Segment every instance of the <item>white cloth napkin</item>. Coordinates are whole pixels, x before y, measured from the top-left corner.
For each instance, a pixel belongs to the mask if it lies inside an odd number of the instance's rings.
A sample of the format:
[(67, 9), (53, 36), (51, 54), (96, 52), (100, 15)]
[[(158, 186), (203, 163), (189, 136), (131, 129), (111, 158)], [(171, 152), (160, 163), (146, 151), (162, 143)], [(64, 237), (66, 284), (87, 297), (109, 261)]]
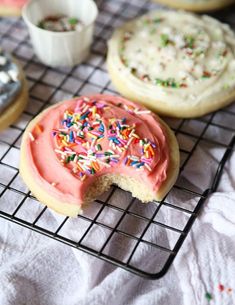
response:
[[(227, 163), (217, 192), (211, 195), (205, 204), (191, 231), (169, 271), (161, 280), (147, 280), (104, 262), (96, 258), (27, 229), (2, 219), (0, 221), (0, 305), (7, 305), (100, 305), (157, 305), (173, 305), (177, 304), (188, 305), (230, 305), (235, 304), (235, 193), (234, 189), (235, 183), (235, 153)], [(196, 151), (193, 157), (184, 170), (181, 183), (187, 184), (199, 191), (204, 189), (211, 183), (215, 165), (221, 156), (222, 150), (204, 146)], [(135, 258), (136, 265), (147, 266), (150, 270), (155, 268), (161, 259), (161, 255), (152, 255), (147, 247), (143, 247)], [(67, 237), (79, 239), (87, 224), (83, 221), (76, 219), (70, 219), (66, 224), (63, 232)], [(41, 205), (30, 200), (25, 203), (26, 207), (18, 216), (28, 220), (41, 209)], [(128, 253), (132, 245), (123, 243), (118, 243), (118, 239), (106, 249), (109, 254), (115, 255)], [(87, 239), (87, 243), (97, 247), (102, 240), (107, 237), (107, 230), (97, 227), (91, 237)], [(44, 225), (53, 230), (64, 218), (48, 211), (44, 215)], [(198, 201), (192, 197), (187, 200), (174, 192), (167, 199), (181, 205), (191, 207)], [(173, 233), (161, 234), (153, 228), (149, 232), (149, 240), (162, 239), (170, 244)], [(165, 212), (160, 220), (181, 225), (182, 220), (180, 215)], [(19, 202), (12, 195), (8, 197), (3, 196), (0, 201), (0, 209), (8, 209), (14, 201)], [(117, 220), (117, 214), (107, 211), (101, 220), (111, 224)], [(143, 213), (151, 212), (152, 205), (141, 206)], [(91, 205), (89, 209), (91, 214), (95, 206)], [(131, 228), (134, 224), (130, 221), (127, 225)], [(215, 163), (210, 168), (212, 159)], [(126, 199), (119, 197), (118, 201)]]

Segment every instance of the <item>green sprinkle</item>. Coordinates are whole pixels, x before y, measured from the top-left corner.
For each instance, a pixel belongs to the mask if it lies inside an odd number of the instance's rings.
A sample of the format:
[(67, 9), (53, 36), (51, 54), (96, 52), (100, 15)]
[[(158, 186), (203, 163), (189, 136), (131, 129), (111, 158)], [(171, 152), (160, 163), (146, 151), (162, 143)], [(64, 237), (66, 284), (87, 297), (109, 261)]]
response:
[(231, 86), (227, 83), (223, 85), (223, 89), (225, 89), (225, 90), (229, 88)]
[(212, 295), (208, 292), (206, 292), (205, 296), (208, 301), (212, 300)]
[(161, 37), (161, 45), (162, 47), (166, 47), (169, 43), (170, 42), (169, 37), (167, 34), (161, 34), (160, 39)]
[(100, 144), (97, 144), (97, 148), (100, 152), (102, 149), (102, 148)]
[(120, 52), (123, 53), (125, 49), (124, 45), (120, 48)]
[(68, 156), (65, 160), (65, 162), (66, 164), (70, 162), (70, 156)]
[(157, 78), (155, 81), (157, 85), (162, 85), (163, 81), (162, 80)]
[(156, 23), (160, 23), (162, 20), (162, 18), (156, 18), (152, 20), (154, 21), (152, 22)]
[(193, 49), (195, 41), (195, 39), (192, 35), (189, 35), (185, 36), (185, 38), (186, 46), (191, 49)]
[(143, 22), (144, 25), (148, 25), (149, 23), (149, 19), (145, 19)]
[(96, 172), (94, 168), (91, 168), (91, 174), (93, 174), (93, 176)]
[(45, 28), (44, 25), (43, 21), (42, 21), (38, 23), (38, 27), (44, 29)]
[(156, 84), (159, 85), (164, 86), (162, 87), (166, 87), (179, 88), (180, 87), (180, 83), (176, 82), (174, 78), (170, 78), (166, 80), (158, 79), (159, 78), (155, 79)]
[(74, 154), (70, 156), (70, 161), (73, 161), (75, 158), (76, 154)]
[(104, 155), (107, 156), (111, 156), (113, 154), (110, 152), (105, 152)]
[(78, 19), (76, 18), (70, 18), (68, 21), (70, 25), (76, 25), (78, 23)]
[(196, 50), (194, 53), (195, 56), (199, 56), (205, 52), (202, 50)]

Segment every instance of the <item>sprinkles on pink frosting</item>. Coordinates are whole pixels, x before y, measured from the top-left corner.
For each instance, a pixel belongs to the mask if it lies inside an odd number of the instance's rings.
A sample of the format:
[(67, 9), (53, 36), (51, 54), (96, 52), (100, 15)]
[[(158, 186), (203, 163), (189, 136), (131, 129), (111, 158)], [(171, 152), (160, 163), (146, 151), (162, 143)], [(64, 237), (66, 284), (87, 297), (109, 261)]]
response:
[[(102, 121), (102, 114), (110, 108), (108, 104), (101, 101), (92, 100), (87, 97), (77, 100), (77, 105), (74, 110), (67, 109), (64, 113), (63, 118), (60, 123), (60, 128), (52, 130), (52, 134), (56, 147), (55, 152), (59, 161), (83, 182), (89, 175), (93, 175), (100, 171), (105, 167), (111, 167), (115, 166), (121, 162), (126, 166), (131, 166), (137, 170), (146, 169), (151, 172), (151, 166), (156, 150), (156, 144), (152, 142), (147, 138), (141, 138), (136, 131), (136, 125), (131, 123), (124, 117), (120, 119), (113, 117), (109, 118), (108, 126)], [(137, 116), (151, 112), (147, 110), (141, 110), (130, 105), (121, 104), (117, 106), (123, 107), (128, 112)], [(130, 144), (138, 146), (138, 154), (132, 155), (129, 151)], [(101, 146), (104, 139), (108, 139), (109, 145), (109, 149), (105, 149)], [(122, 160), (121, 155), (126, 152), (126, 157)]]

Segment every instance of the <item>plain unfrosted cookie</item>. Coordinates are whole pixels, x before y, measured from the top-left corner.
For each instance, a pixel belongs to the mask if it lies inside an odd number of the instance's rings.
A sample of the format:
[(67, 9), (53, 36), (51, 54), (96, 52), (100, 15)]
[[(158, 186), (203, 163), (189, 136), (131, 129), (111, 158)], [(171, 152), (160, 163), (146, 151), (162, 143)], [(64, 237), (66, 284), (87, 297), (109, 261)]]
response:
[(111, 184), (116, 184), (121, 188), (130, 192), (142, 201), (161, 200), (174, 184), (178, 174), (179, 166), (179, 148), (174, 134), (170, 129), (159, 117), (143, 107), (120, 97), (105, 95), (96, 95), (88, 97), (79, 97), (69, 101), (65, 101), (48, 108), (31, 121), (22, 137), (20, 171), (23, 179), (31, 191), (40, 201), (56, 211), (69, 216), (75, 216), (80, 213), (83, 205), (92, 201), (109, 188)]
[(107, 67), (114, 85), (122, 95), (139, 102), (161, 114), (169, 116), (187, 118), (201, 116), (225, 106), (232, 102), (235, 97), (235, 34), (228, 26), (206, 15), (198, 16), (185, 12), (159, 10), (152, 12), (125, 24), (115, 31), (108, 44)]
[(26, 81), (23, 73), (20, 67), (16, 61), (12, 59), (10, 55), (4, 51), (0, 50), (0, 131), (6, 128), (15, 121), (20, 115), (24, 109), (28, 101), (28, 91)]
[(235, 2), (234, 0), (152, 0), (154, 1), (174, 8), (187, 10), (197, 12), (203, 12), (217, 10), (221, 9)]

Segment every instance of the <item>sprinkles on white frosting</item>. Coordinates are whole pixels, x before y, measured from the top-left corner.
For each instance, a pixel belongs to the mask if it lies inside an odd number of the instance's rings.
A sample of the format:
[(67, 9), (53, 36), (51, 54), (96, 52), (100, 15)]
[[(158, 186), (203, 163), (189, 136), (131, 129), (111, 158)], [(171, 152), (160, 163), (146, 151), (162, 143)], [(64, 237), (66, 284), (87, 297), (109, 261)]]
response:
[(107, 62), (108, 69), (114, 85), (124, 96), (142, 103), (147, 106), (162, 114), (179, 117), (196, 117), (214, 111), (232, 102), (235, 95), (235, 35), (228, 25), (206, 15), (200, 16), (180, 11), (156, 10), (125, 24), (115, 31), (109, 42)]
[[(229, 61), (234, 59), (234, 52), (228, 44), (226, 34), (231, 35), (227, 28), (209, 27), (210, 18), (205, 16), (201, 19), (195, 20), (194, 16), (191, 21), (185, 13), (179, 14), (175, 13), (167, 14), (157, 14), (147, 15), (139, 19), (135, 28), (124, 32), (120, 50), (120, 54), (122, 61), (132, 74), (140, 79), (162, 87), (179, 88), (186, 88), (191, 87), (217, 77), (224, 72)], [(184, 18), (183, 24), (180, 18)]]

